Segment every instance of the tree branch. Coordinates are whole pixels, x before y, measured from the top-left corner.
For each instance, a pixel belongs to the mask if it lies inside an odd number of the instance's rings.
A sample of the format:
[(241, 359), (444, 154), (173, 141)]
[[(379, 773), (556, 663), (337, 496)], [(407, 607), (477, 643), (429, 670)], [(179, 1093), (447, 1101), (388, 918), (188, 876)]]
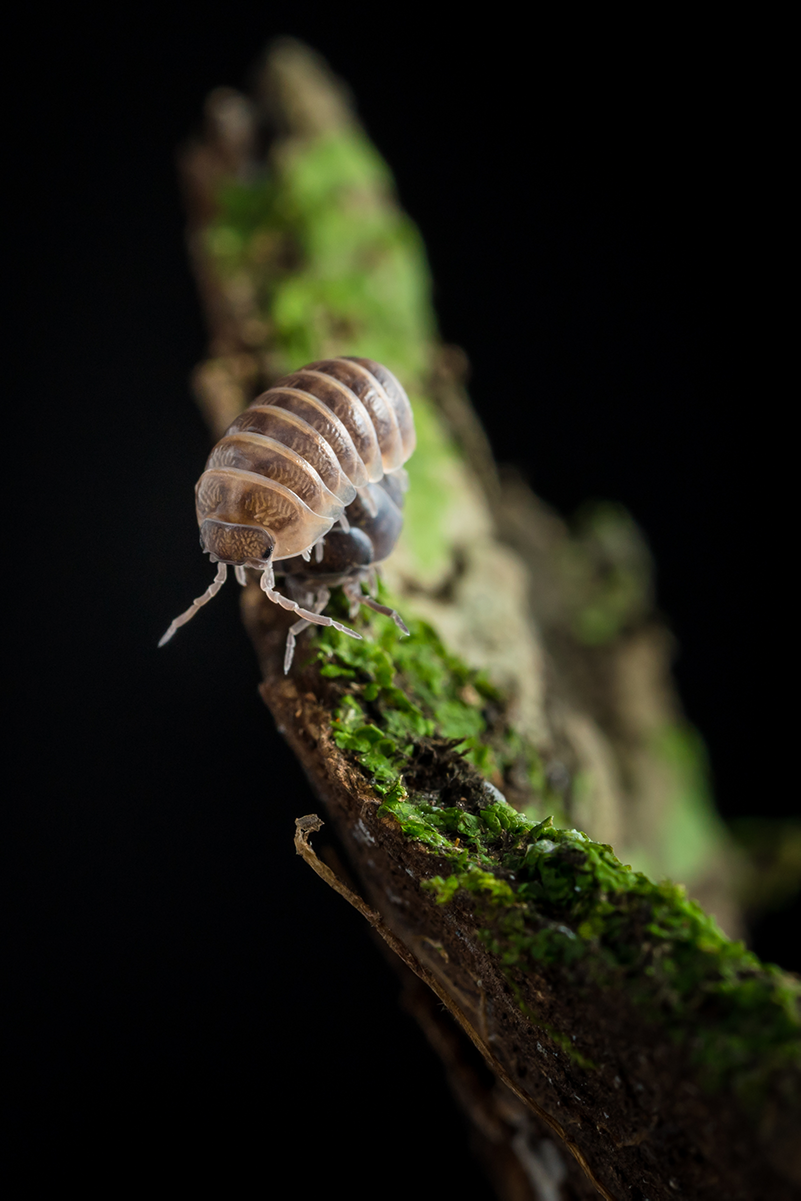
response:
[[(295, 845), (310, 865), (362, 912), (401, 961), (442, 1000), (457, 1025), (450, 1033), (410, 983), (411, 1007), (446, 1063), (501, 1197), (608, 1197), (787, 1198), (798, 1195), (799, 1026), (797, 982), (730, 941), (681, 887), (647, 879), (677, 876), (735, 933), (739, 916), (730, 891), (734, 854), (706, 792), (701, 744), (680, 713), (669, 674), (670, 640), (654, 615), (649, 554), (631, 519), (612, 505), (588, 511), (573, 532), (517, 479), (498, 472), (464, 390), (465, 356), (438, 343), (425, 259), (417, 232), (397, 205), (390, 175), (353, 115), (347, 96), (316, 55), (288, 41), (267, 54), (253, 99), (220, 89), (208, 99), (204, 134), (183, 155), (191, 253), (210, 323), (211, 352), (195, 375), (197, 395), (216, 437), (247, 402), (280, 374), (308, 361), (346, 352), (382, 360), (403, 380), (413, 401), (418, 432), (402, 543), (387, 566), (386, 583), (412, 631), (407, 641), (381, 616), (361, 621), (372, 639), (357, 643), (330, 630), (303, 636), (292, 675), (281, 672), (287, 619), (252, 586), (244, 590), (244, 614), (263, 672), (262, 696), (303, 766), (351, 858), (365, 902), (317, 859), (307, 841), (316, 819), (301, 819)], [(493, 1072), (486, 1080), (470, 1058), (475, 1047)]]

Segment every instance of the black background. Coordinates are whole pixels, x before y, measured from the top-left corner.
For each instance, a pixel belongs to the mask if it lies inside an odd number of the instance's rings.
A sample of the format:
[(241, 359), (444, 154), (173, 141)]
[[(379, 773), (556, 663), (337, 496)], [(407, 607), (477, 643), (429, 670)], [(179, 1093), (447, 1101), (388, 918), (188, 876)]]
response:
[[(658, 597), (682, 648), (675, 668), (686, 710), (708, 741), (719, 803), (726, 816), (794, 811), (785, 763), (792, 730), (778, 684), (791, 645), (784, 560), (787, 425), (783, 293), (787, 231), (782, 72), (772, 66), (767, 32), (642, 27), (518, 28), (501, 14), (492, 25), (446, 28), (422, 10), (319, 10), (242, 4), (144, 11), (29, 21), (29, 35), (12, 46), (19, 82), (5, 111), (15, 215), (8, 225), (15, 371), (6, 410), (15, 505), (6, 544), (7, 587), (21, 603), (10, 655), (21, 670), (11, 700), (22, 769), (12, 780), (13, 847), (22, 882), (15, 896), (10, 980), (20, 1004), (7, 1028), (19, 1073), (20, 1143), (32, 1172), (68, 1151), (84, 1181), (98, 1171), (97, 1147), (117, 1148), (116, 1171), (131, 1173), (166, 1148), (168, 1183), (222, 1155), (234, 1182), (257, 1169), (268, 1186), (292, 1163), (309, 1190), (325, 1181), (348, 1183), (352, 1195), (436, 1195), (444, 1186), (482, 1197), (435, 1064), (409, 1020), (396, 1011), (396, 985), (357, 919), (293, 855), (293, 819), (317, 805), (257, 696), (258, 673), (229, 588), (163, 653), (154, 646), (170, 619), (207, 585), (210, 569), (198, 549), (191, 494), (209, 444), (186, 381), (204, 351), (204, 327), (185, 255), (174, 151), (197, 123), (204, 95), (217, 84), (242, 85), (266, 40), (286, 32), (309, 40), (351, 85), (368, 130), (394, 170), (403, 204), (420, 226), (430, 254), (443, 337), (466, 348), (473, 366), (471, 391), (499, 459), (518, 465), (543, 497), (568, 515), (588, 496), (622, 500), (644, 528), (658, 563)], [(442, 1133), (441, 1151), (424, 1187), (419, 1184), (414, 1132), (429, 1123)], [(800, 954), (767, 923), (756, 934), (760, 953), (797, 968)], [(522, 371), (530, 385), (530, 411), (513, 401)]]

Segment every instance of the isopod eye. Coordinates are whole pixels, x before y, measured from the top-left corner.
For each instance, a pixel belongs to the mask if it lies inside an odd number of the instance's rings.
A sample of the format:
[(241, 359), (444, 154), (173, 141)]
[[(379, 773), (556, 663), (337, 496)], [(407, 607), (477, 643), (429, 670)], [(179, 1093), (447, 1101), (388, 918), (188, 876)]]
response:
[(274, 540), (269, 532), (260, 527), (236, 523), (230, 523), (213, 519), (207, 519), (202, 524), (200, 530), (201, 547), (214, 559), (232, 565), (258, 565), (268, 562), (274, 546)]

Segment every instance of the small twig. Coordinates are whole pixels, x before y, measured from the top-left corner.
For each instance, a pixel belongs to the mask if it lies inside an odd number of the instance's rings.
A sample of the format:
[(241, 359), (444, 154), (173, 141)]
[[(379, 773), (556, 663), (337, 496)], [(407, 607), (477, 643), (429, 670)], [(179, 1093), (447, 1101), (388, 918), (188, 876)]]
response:
[(434, 975), (418, 960), (384, 922), (379, 913), (371, 908), (361, 897), (340, 880), (332, 870), (317, 857), (309, 842), (310, 835), (320, 830), (324, 824), (315, 813), (296, 819), (296, 832), (294, 840), (296, 851), (312, 869), (333, 889), (346, 899), (369, 923), (413, 973), (428, 985), (462, 1028), (498, 1078), (557, 1135), (577, 1161), (588, 1178), (605, 1201), (618, 1201), (596, 1177), (578, 1146), (571, 1140), (559, 1122), (540, 1107), (537, 1102), (520, 1088), (497, 1059), (454, 1000), (441, 986)]

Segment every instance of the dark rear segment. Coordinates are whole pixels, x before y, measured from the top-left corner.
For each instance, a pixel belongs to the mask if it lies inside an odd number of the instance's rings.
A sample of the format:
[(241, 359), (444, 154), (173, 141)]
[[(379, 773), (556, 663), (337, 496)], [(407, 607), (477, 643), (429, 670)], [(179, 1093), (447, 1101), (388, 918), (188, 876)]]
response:
[(308, 563), (299, 556), (287, 559), (277, 566), (288, 574), (309, 579), (322, 584), (335, 582), (339, 579), (358, 574), (366, 568), (387, 558), (395, 547), (402, 528), (402, 494), (393, 481), (385, 478), (378, 484), (371, 485), (370, 490), (376, 509), (375, 515), (370, 514), (358, 497), (346, 510), (351, 529), (346, 532), (337, 527), (326, 534), (322, 559), (318, 563), (313, 555)]

